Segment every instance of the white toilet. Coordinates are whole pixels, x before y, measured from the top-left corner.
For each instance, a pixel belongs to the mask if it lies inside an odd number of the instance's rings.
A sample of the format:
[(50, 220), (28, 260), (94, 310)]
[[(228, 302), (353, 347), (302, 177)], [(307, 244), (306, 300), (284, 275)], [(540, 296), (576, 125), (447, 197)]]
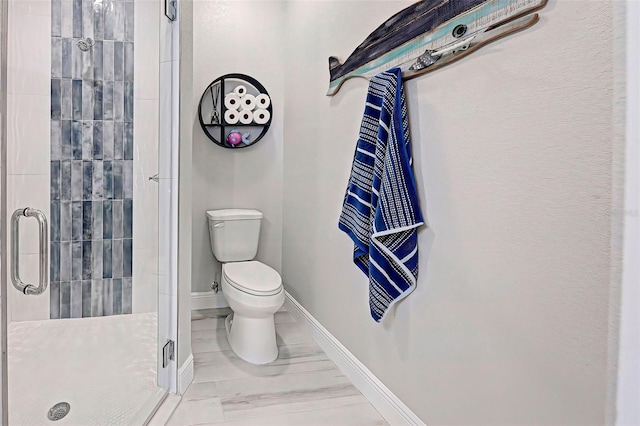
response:
[(241, 358), (253, 364), (264, 364), (274, 361), (278, 355), (274, 319), (275, 312), (284, 304), (285, 296), (280, 275), (270, 267), (260, 262), (252, 260), (257, 252), (262, 215), (261, 211), (244, 209), (207, 210), (212, 252), (217, 260), (223, 263), (221, 285), (223, 294), (234, 312), (226, 318), (225, 324), (228, 340), (233, 351)]

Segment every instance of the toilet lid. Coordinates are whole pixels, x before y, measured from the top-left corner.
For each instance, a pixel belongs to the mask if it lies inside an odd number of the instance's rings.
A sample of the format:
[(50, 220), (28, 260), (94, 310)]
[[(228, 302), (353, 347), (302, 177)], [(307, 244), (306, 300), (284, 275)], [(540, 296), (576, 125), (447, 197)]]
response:
[(224, 276), (229, 284), (241, 291), (256, 295), (263, 295), (263, 296), (276, 294), (281, 291), (282, 283), (280, 275), (272, 268), (258, 261), (249, 261), (245, 262), (233, 262), (224, 264), (223, 271)]

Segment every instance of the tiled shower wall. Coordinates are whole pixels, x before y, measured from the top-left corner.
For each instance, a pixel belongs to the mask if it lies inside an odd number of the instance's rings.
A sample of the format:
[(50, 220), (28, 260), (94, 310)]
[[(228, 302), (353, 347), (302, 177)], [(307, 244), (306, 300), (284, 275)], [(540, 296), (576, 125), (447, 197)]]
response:
[[(50, 318), (85, 317), (132, 313), (133, 239), (133, 184), (134, 32), (134, 1), (108, 0), (52, 0), (51, 27), (51, 270)], [(84, 41), (94, 45), (83, 52), (77, 44)]]

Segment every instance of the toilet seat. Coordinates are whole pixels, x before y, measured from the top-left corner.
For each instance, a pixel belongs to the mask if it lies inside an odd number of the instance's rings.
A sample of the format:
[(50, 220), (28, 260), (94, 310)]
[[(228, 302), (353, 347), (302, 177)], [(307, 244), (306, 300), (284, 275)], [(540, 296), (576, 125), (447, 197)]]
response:
[(245, 293), (257, 296), (268, 296), (277, 294), (282, 291), (282, 281), (280, 275), (273, 269), (267, 265), (257, 261), (248, 261), (244, 262), (233, 262), (224, 264), (222, 273), (227, 282), (236, 289)]

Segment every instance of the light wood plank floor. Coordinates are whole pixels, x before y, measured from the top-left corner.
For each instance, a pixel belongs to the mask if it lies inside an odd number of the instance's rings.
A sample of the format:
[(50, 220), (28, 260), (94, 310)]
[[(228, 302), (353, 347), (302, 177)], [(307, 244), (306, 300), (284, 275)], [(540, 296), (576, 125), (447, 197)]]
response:
[(226, 338), (223, 324), (225, 316), (231, 312), (227, 309), (195, 310), (192, 316), (192, 343), (195, 365), (194, 381), (185, 393), (180, 403), (166, 425), (279, 425), (388, 425), (384, 419), (342, 373), (314, 341), (305, 325), (299, 323), (286, 311), (276, 312), (276, 327), (279, 350), (279, 358), (271, 364), (257, 367), (240, 359), (231, 351)]

